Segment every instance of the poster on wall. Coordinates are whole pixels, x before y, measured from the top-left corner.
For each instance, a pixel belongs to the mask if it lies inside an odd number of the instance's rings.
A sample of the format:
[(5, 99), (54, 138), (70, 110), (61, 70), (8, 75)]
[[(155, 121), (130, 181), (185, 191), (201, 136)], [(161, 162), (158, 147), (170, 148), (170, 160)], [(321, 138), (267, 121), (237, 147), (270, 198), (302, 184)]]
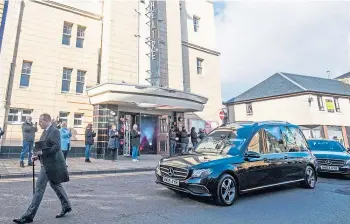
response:
[(328, 113), (329, 112), (334, 113), (334, 105), (333, 100), (329, 99), (324, 100), (326, 101), (326, 105)]

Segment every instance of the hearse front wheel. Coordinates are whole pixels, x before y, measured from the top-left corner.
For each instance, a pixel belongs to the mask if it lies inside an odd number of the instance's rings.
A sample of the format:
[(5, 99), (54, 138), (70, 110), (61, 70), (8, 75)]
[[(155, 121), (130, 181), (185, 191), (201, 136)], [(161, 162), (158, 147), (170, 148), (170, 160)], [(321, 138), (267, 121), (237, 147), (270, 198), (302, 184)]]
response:
[(223, 174), (218, 182), (218, 184), (216, 196), (216, 201), (218, 205), (225, 206), (229, 206), (233, 204), (237, 196), (237, 185), (235, 180), (232, 176), (228, 174)]

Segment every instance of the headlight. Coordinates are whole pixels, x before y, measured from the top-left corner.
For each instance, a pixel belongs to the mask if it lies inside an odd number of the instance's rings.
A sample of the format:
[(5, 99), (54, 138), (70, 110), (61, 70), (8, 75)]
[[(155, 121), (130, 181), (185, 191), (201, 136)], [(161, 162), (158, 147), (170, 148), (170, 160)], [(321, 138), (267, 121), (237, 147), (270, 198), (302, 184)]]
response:
[(204, 177), (209, 176), (212, 172), (212, 170), (210, 169), (201, 169), (197, 170), (193, 170), (195, 171), (193, 172), (192, 177)]
[(350, 165), (350, 161), (349, 159), (346, 163), (346, 165)]

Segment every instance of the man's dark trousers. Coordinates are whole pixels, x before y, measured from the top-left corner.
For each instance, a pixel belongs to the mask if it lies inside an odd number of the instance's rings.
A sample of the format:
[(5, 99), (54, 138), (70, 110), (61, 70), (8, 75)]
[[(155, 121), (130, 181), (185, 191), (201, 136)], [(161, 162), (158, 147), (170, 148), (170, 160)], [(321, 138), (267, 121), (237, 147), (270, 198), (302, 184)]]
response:
[(65, 209), (71, 208), (71, 205), (67, 195), (64, 189), (61, 184), (55, 184), (50, 181), (49, 180), (45, 169), (42, 165), (41, 168), (36, 184), (35, 194), (29, 207), (25, 214), (24, 213), (23, 217), (34, 219), (35, 216), (43, 197), (48, 182), (49, 182), (51, 187), (55, 192), (61, 202), (62, 208)]

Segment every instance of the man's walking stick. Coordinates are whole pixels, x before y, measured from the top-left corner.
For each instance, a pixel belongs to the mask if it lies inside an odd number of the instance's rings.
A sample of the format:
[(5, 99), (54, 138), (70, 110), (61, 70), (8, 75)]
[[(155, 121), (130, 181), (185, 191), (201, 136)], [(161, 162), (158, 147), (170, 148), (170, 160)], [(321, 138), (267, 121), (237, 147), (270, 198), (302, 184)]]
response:
[(32, 160), (32, 167), (33, 177), (32, 175), (33, 181), (32, 179), (33, 185), (33, 196), (35, 193), (35, 160)]

